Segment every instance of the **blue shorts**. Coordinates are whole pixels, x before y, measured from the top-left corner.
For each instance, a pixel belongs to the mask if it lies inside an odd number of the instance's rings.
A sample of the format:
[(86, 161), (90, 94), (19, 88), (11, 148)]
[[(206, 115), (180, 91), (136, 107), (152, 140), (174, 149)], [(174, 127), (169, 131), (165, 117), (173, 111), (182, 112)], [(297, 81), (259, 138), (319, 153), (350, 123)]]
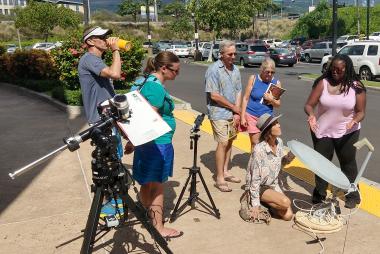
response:
[(133, 166), (133, 177), (141, 186), (150, 182), (158, 182), (162, 183), (168, 180), (168, 177), (173, 175), (174, 150), (172, 144), (156, 144), (152, 142), (135, 147), (134, 153)]

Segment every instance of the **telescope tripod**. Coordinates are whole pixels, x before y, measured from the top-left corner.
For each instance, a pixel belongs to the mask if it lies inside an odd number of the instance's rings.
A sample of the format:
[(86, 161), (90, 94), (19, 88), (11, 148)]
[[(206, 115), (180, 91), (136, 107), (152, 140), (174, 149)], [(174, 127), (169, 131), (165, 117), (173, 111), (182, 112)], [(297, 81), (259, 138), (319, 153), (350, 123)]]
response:
[[(128, 193), (128, 187), (134, 183), (130, 174), (121, 162), (116, 153), (116, 149), (114, 145), (109, 146), (108, 141), (104, 142), (107, 138), (101, 137), (99, 140), (105, 143), (104, 147), (97, 147), (92, 154), (93, 159), (92, 164), (93, 180), (92, 191), (95, 193), (84, 232), (84, 239), (80, 254), (87, 254), (91, 253), (95, 243), (102, 237), (95, 239), (101, 232), (106, 231), (102, 236), (106, 234), (111, 228), (118, 228), (124, 226), (128, 216), (127, 209), (130, 210), (148, 231), (152, 237), (167, 254), (172, 254), (165, 239), (161, 235), (154, 226), (150, 223), (150, 219), (147, 211), (139, 201), (135, 202)], [(104, 224), (99, 222), (102, 205), (103, 200), (105, 196), (109, 196), (113, 198), (115, 202), (116, 208), (119, 218), (115, 216), (106, 216), (103, 220)], [(123, 207), (123, 215), (120, 211), (117, 200), (118, 197), (121, 198)]]
[[(195, 208), (195, 202), (197, 202), (203, 207), (211, 212), (213, 211), (216, 218), (220, 219), (220, 213), (218, 209), (217, 209), (209, 191), (200, 170), (200, 167), (197, 166), (197, 153), (198, 141), (200, 136), (197, 132), (200, 130), (198, 128), (191, 133), (190, 138), (190, 149), (193, 149), (193, 167), (182, 167), (189, 170), (189, 175), (183, 188), (173, 211), (170, 218), (170, 222), (174, 222), (177, 218), (178, 214), (188, 205), (193, 209)], [(198, 174), (204, 188), (211, 203), (211, 205), (202, 200), (199, 196), (199, 194), (196, 189), (197, 179)], [(191, 179), (190, 190), (190, 194), (186, 202), (179, 207), (185, 191)], [(194, 141), (194, 147), (192, 146)]]

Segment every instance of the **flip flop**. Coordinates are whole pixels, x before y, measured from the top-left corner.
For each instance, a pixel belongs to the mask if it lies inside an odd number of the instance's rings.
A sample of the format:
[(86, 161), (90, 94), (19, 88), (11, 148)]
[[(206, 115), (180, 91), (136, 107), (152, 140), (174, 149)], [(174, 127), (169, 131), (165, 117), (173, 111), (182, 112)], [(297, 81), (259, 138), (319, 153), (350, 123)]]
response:
[(215, 183), (215, 185), (214, 186), (220, 190), (222, 192), (231, 192), (232, 190), (228, 185), (227, 183)]
[(230, 176), (228, 176), (224, 178), (226, 180), (224, 181), (235, 183), (240, 183), (241, 181), (242, 180), (232, 175)]
[(170, 241), (170, 239), (177, 238), (178, 238), (184, 235), (184, 232), (182, 231), (177, 231), (177, 234), (170, 235), (164, 236), (163, 237), (166, 241)]

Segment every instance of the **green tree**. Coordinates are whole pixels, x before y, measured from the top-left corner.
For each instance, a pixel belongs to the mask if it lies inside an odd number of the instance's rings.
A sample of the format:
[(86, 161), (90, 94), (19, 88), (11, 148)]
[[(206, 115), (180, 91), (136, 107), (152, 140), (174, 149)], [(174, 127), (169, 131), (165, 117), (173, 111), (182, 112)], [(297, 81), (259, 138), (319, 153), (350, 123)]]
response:
[(169, 23), (167, 27), (168, 27), (170, 31), (174, 34), (177, 39), (180, 39), (189, 40), (192, 38), (193, 34), (194, 28), (189, 17), (179, 17), (179, 18), (170, 22)]
[(137, 22), (137, 18), (140, 13), (140, 8), (142, 4), (143, 6), (143, 2), (139, 0), (124, 0), (119, 6), (119, 10), (117, 11), (119, 15), (124, 16), (128, 15), (132, 15), (133, 18), (135, 22)]
[(242, 0), (243, 4), (245, 7), (245, 11), (249, 17), (250, 16), (252, 19), (252, 32), (255, 36), (255, 38), (258, 38), (258, 35), (256, 30), (255, 29), (256, 19), (257, 15), (261, 12), (261, 13), (265, 11), (269, 8), (271, 7), (271, 2), (273, 1), (267, 0), (258, 0), (254, 1), (250, 0)]
[(174, 16), (177, 20), (181, 17), (189, 15), (188, 14), (188, 12), (184, 4), (181, 0), (176, 0), (171, 3), (168, 4), (163, 7), (163, 14), (166, 15), (170, 15)]
[(58, 26), (64, 29), (71, 28), (75, 28), (79, 26), (81, 19), (79, 15), (73, 11), (65, 7), (50, 3), (29, 1), (27, 6), (24, 8), (16, 8), (15, 10), (16, 18), (15, 22), (16, 28), (28, 28), (33, 31), (37, 33), (42, 34), (46, 42), (49, 36), (54, 28)]
[(248, 15), (246, 6), (245, 5), (245, 1), (227, 0), (192, 0), (189, 5), (189, 9), (194, 12), (196, 17), (200, 24), (200, 28), (208, 30), (215, 31), (216, 37), (220, 37), (223, 30), (226, 29), (230, 32), (230, 37), (235, 37), (237, 33), (240, 29), (245, 29), (250, 25), (251, 21), (250, 15)]
[(321, 1), (318, 5), (314, 11), (300, 18), (291, 33), (291, 37), (303, 36), (314, 39), (325, 37), (331, 34), (332, 11), (329, 7), (329, 4), (325, 1)]

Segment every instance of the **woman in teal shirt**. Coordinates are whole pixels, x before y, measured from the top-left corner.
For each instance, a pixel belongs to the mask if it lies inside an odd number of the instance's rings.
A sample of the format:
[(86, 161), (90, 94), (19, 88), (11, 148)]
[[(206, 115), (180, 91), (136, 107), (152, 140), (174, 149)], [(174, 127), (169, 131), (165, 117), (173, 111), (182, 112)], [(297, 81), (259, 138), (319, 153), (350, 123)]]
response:
[(163, 183), (167, 181), (169, 176), (172, 176), (173, 172), (174, 148), (173, 150), (172, 139), (176, 126), (175, 120), (173, 115), (174, 105), (173, 101), (163, 84), (167, 80), (174, 80), (178, 74), (180, 69), (180, 62), (178, 57), (172, 52), (164, 51), (153, 57), (149, 58), (144, 72), (150, 74), (140, 88), (140, 92), (157, 112), (158, 112), (166, 123), (170, 126), (172, 130), (152, 141), (135, 148), (133, 166), (133, 178), (141, 185), (140, 194), (140, 200), (144, 206), (148, 209), (154, 225), (163, 237), (167, 238), (180, 237), (183, 233), (171, 228), (164, 227), (163, 222), (163, 204), (164, 196)]

